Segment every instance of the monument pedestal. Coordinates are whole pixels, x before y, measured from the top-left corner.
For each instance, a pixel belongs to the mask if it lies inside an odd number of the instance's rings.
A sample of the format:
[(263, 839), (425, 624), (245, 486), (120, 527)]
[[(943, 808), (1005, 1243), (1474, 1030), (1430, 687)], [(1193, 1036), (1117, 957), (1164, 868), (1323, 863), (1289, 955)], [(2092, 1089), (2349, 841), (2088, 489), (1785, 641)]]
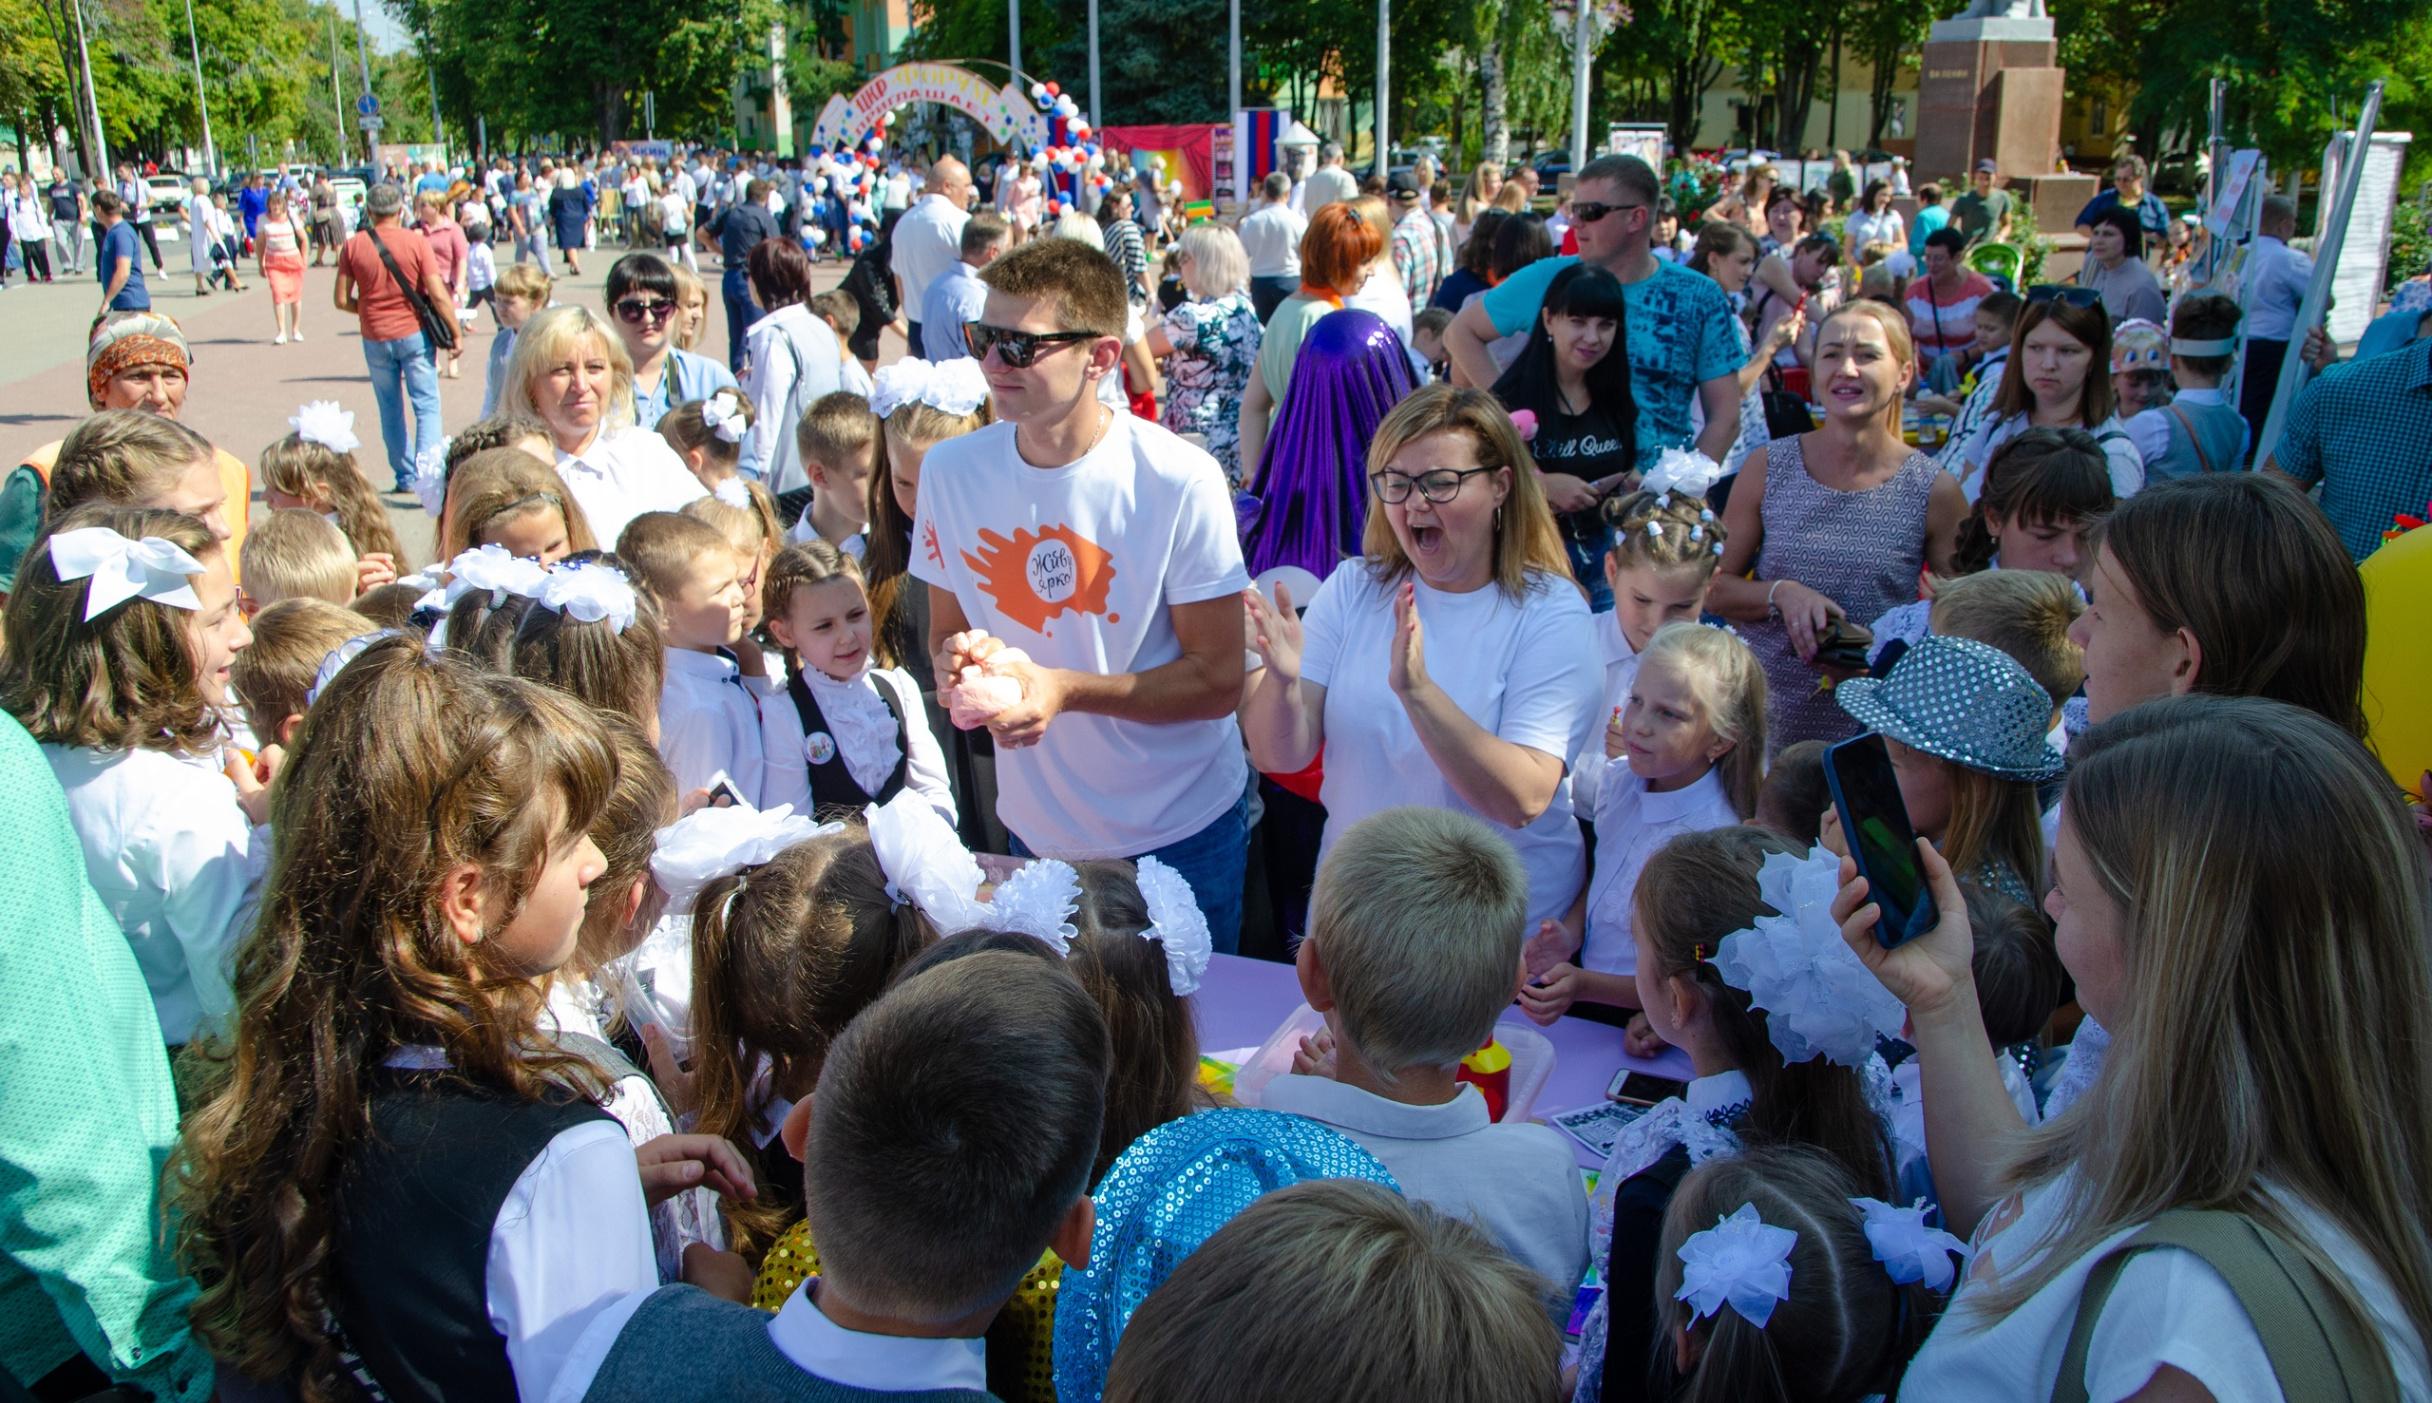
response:
[(1991, 158), (2003, 177), (2043, 176), (2057, 169), (2065, 74), (2057, 65), (2057, 43), (2048, 17), (1950, 19), (1936, 23), (1924, 48), (1920, 90), (1916, 169), (1922, 178), (1954, 180), (1962, 190), (1979, 160)]

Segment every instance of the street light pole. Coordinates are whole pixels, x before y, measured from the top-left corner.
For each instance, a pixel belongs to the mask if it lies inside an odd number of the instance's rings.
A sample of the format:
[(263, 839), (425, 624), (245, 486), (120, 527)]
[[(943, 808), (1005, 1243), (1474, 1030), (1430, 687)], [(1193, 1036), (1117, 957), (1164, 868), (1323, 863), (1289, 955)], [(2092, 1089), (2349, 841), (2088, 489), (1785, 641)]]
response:
[(1571, 167), (1574, 177), (1586, 165), (1589, 140), (1587, 132), (1593, 27), (1592, 8), (1596, 0), (1575, 0), (1576, 10), (1572, 40), (1572, 120)]
[(1021, 33), (1021, 17), (1020, 0), (1009, 0), (1009, 57), (1013, 80), (1019, 84), (1022, 72)]
[[(374, 92), (368, 65), (368, 50), (365, 35), (362, 0), (354, 0), (357, 45), (362, 92), (367, 95)], [(366, 164), (373, 169), (374, 181), (378, 178), (377, 164), (374, 149), (374, 132), (367, 129), (365, 133)]]
[(1379, 176), (1389, 175), (1388, 137), (1390, 10), (1391, 0), (1378, 0), (1377, 15), (1377, 53), (1373, 119), (1375, 156), (1374, 172)]
[(99, 165), (89, 176), (102, 189), (110, 177), (110, 160), (91, 67), (81, 0), (72, 0), (77, 39), (78, 52), (91, 126), (92, 148), (91, 155)]
[(1094, 131), (1101, 126), (1101, 83), (1099, 16), (1099, 0), (1089, 0), (1087, 11), (1089, 73), (1090, 88), (1089, 107), (1090, 124)]
[(189, 30), (190, 50), (197, 93), (198, 108), (203, 128), (205, 167), (216, 175), (218, 167), (201, 67), (192, 0), (186, 0), (186, 16)]

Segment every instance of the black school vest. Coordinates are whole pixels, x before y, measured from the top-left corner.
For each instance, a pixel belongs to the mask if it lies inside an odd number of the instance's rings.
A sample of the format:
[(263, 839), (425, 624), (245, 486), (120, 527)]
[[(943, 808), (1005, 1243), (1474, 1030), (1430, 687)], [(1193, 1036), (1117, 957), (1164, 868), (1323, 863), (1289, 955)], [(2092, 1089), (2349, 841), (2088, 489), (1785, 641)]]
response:
[(904, 789), (908, 772), (908, 741), (902, 709), (891, 685), (873, 678), (871, 682), (895, 723), (899, 758), (877, 795), (868, 793), (855, 780), (815, 698), (805, 680), (803, 670), (797, 666), (788, 678), (787, 690), (797, 710), (806, 738), (828, 737), (825, 760), (813, 760), (815, 741), (805, 747), (812, 813), (819, 814), (834, 808), (860, 809), (874, 803), (885, 804)]
[(526, 1168), (559, 1133), (608, 1115), (573, 1095), (538, 1103), (472, 1086), (451, 1074), (383, 1069), (371, 1079), (370, 1137), (352, 1151), (341, 1180), (334, 1238), (335, 1311), (347, 1345), (388, 1399), (456, 1403), (516, 1399), (517, 1391), (503, 1340), (490, 1323), (485, 1281), (491, 1236), (500, 1206)]

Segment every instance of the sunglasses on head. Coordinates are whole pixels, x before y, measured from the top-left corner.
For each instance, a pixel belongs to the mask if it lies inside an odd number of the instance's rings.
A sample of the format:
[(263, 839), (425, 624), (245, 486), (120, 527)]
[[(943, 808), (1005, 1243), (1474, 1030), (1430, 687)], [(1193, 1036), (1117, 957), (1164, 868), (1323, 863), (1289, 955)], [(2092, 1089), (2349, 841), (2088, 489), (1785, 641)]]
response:
[(1050, 333), (1025, 332), (975, 322), (964, 325), (966, 343), (974, 358), (984, 361), (993, 348), (1005, 366), (1017, 369), (1028, 368), (1035, 362), (1043, 346), (1098, 340), (1098, 333), (1086, 331), (1070, 331)]
[(2090, 309), (2101, 305), (2101, 291), (2095, 288), (2067, 285), (2044, 284), (2030, 287), (2026, 294), (2026, 302), (2031, 305), (2044, 303), (2061, 302), (2080, 309)]
[(618, 300), (613, 309), (619, 320), (637, 325), (647, 321), (655, 322), (667, 320), (679, 309), (674, 301), (663, 299), (627, 298)]
[(1574, 199), (1571, 204), (1571, 223), (1576, 224), (1597, 222), (1613, 212), (1646, 207), (1638, 204), (1612, 204)]

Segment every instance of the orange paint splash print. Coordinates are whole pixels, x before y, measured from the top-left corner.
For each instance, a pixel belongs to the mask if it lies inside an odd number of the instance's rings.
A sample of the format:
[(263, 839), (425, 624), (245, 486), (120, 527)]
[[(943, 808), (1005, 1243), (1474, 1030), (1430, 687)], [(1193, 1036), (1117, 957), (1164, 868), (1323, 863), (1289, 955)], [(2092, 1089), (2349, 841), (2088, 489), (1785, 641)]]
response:
[(963, 560), (979, 577), (979, 585), (1006, 618), (1044, 635), (1049, 621), (1062, 614), (1106, 614), (1111, 583), (1116, 572), (1111, 554), (1066, 526), (1058, 525), (1041, 531), (1017, 530), (1010, 539), (993, 531), (980, 530), (981, 553), (963, 552)]
[(941, 569), (945, 564), (935, 522), (925, 523), (923, 533), (923, 544), (927, 558)]

